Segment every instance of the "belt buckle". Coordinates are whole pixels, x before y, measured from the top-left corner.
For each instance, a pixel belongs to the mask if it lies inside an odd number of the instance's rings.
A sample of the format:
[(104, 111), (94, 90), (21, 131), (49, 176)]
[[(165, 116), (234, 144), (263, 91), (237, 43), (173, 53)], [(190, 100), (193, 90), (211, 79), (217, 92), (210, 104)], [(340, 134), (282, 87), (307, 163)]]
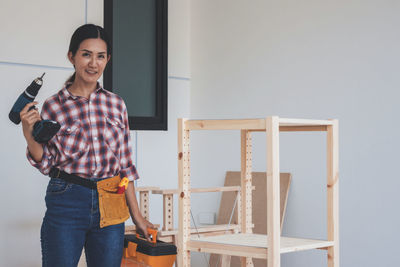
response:
[[(58, 168), (52, 168), (50, 171), (49, 176), (52, 178), (59, 178), (60, 176), (60, 172), (62, 171)], [(57, 175), (53, 175), (55, 171), (57, 171)]]

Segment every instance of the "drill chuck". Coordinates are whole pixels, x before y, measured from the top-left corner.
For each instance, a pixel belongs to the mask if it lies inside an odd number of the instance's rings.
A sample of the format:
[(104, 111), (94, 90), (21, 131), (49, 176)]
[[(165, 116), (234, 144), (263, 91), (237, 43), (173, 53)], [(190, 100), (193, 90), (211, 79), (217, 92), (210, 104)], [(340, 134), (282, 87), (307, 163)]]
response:
[(42, 76), (37, 78), (29, 85), (25, 91), (25, 94), (30, 97), (34, 99), (36, 96), (43, 83), (43, 81), (42, 79), (45, 73), (44, 72)]

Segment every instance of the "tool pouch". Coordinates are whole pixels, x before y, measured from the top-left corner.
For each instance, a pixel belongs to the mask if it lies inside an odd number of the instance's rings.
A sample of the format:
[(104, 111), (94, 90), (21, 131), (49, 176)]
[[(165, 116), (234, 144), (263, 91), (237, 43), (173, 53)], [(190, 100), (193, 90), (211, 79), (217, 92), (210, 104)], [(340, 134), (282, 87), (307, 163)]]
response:
[(97, 187), (99, 200), (100, 220), (100, 228), (102, 228), (111, 225), (119, 224), (125, 222), (130, 216), (128, 207), (126, 201), (125, 196), (125, 192), (121, 194), (117, 194), (118, 186), (120, 182), (121, 178), (118, 176), (116, 176), (111, 178), (103, 180), (97, 182)]

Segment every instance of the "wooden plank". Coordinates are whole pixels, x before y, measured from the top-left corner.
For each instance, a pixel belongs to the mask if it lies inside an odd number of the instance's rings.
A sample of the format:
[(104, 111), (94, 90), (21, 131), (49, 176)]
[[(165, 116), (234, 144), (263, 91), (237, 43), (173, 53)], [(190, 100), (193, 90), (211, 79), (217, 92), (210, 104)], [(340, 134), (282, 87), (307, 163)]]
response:
[[(237, 229), (227, 229), (229, 230), (213, 231), (200, 233), (194, 232), (191, 233), (192, 237), (193, 235), (202, 237), (219, 235), (232, 234), (238, 233)], [(171, 243), (172, 242), (176, 243), (175, 242), (174, 240), (178, 233), (178, 231), (170, 231), (174, 234), (160, 235), (160, 231), (157, 237), (160, 241)]]
[(280, 126), (279, 129), (279, 131), (284, 132), (304, 131), (327, 131), (327, 126)]
[(160, 189), (157, 187), (135, 187), (135, 191), (138, 192), (139, 192), (139, 208), (141, 212), (143, 217), (147, 220), (149, 220), (149, 193), (151, 190)]
[(318, 126), (316, 125), (325, 126), (332, 125), (332, 121), (330, 120), (321, 120), (305, 119), (301, 119), (285, 118), (271, 117), (273, 118), (277, 118), (279, 121), (279, 126)]
[(159, 187), (147, 186), (149, 187), (135, 187), (135, 191), (138, 192), (146, 191), (150, 192), (150, 191), (159, 189)]
[(179, 203), (179, 219), (177, 244), (178, 250), (177, 262), (178, 266), (182, 267), (186, 267), (190, 266), (190, 252), (187, 243), (190, 237), (190, 165), (189, 142), (189, 130), (185, 126), (187, 119), (178, 119), (178, 184), (180, 193), (178, 197)]
[[(251, 130), (249, 131), (261, 130), (265, 131), (266, 127), (266, 123), (264, 119), (231, 119), (227, 120), (189, 120), (185, 123), (188, 130)], [(279, 126), (287, 126), (291, 127), (302, 126), (325, 126), (332, 125), (332, 121), (330, 120), (299, 119), (285, 118), (279, 118)]]
[[(202, 237), (209, 236), (217, 235), (230, 234), (238, 233), (240, 229), (238, 225), (215, 225), (217, 226), (212, 226), (202, 227), (195, 229), (191, 229), (191, 235), (194, 235)], [(173, 230), (171, 231), (162, 231), (158, 232), (158, 237), (157, 235), (158, 240), (169, 243), (173, 243), (176, 244), (175, 242), (177, 234), (178, 234), (178, 230)], [(136, 232), (124, 232), (127, 234), (133, 234)]]
[(279, 201), (280, 197), (279, 182), (280, 177), (279, 156), (279, 118), (274, 116), (275, 117), (267, 117), (266, 121), (267, 149), (267, 224), (268, 244), (269, 244), (267, 265), (270, 267), (280, 267), (280, 205)]
[[(229, 120), (187, 120), (186, 125), (188, 130), (238, 130), (261, 131), (265, 131), (266, 127), (265, 119), (231, 119)], [(288, 128), (282, 128), (282, 130), (288, 130), (289, 127), (298, 127), (298, 130), (324, 131), (327, 129), (323, 127), (320, 128), (315, 126), (325, 126), (332, 125), (332, 120), (323, 120), (301, 119), (279, 118), (279, 126)]]
[[(232, 247), (237, 247), (234, 249), (250, 252), (249, 248), (265, 249), (265, 251), (272, 249), (268, 241), (267, 235), (253, 234), (244, 234), (240, 233), (236, 234), (214, 236), (202, 237), (192, 236), (191, 241), (191, 245), (193, 242), (202, 243), (208, 247), (221, 247), (225, 245)], [(315, 249), (320, 249), (332, 247), (335, 243), (332, 241), (313, 239), (298, 238), (288, 237), (281, 237), (280, 248), (278, 249), (279, 253), (287, 253)], [(222, 254), (232, 255), (228, 250)], [(254, 253), (257, 250), (253, 250)]]
[[(234, 193), (230, 192), (226, 192), (222, 194), (221, 198), (219, 211), (218, 213), (217, 224), (225, 223), (232, 224), (238, 224), (240, 230), (242, 228), (242, 214), (240, 211), (240, 207), (242, 207), (241, 192)], [(236, 181), (235, 179), (236, 184), (241, 184), (241, 176), (240, 172), (237, 172)], [(213, 256), (217, 255), (210, 255), (210, 263)], [(227, 175), (225, 181), (225, 186), (227, 183)], [(236, 200), (236, 207), (233, 206)], [(223, 213), (220, 209), (224, 209)], [(234, 213), (232, 216), (232, 212)], [(226, 200), (224, 199), (229, 198)], [(224, 216), (220, 215), (223, 214)], [(235, 220), (236, 217), (236, 222)]]
[[(305, 131), (327, 131), (327, 126), (280, 126), (279, 129), (279, 131), (284, 132), (288, 132)], [(248, 131), (255, 132), (265, 132), (265, 129), (259, 129), (255, 130), (250, 130)]]
[[(267, 203), (266, 190), (266, 172), (252, 172), (252, 183), (255, 189), (252, 196), (252, 203)], [(228, 223), (236, 196), (235, 192), (224, 192), (221, 197), (220, 206), (217, 218), (217, 224), (224, 224)], [(291, 182), (291, 173), (280, 173), (280, 224), (282, 229), (286, 209), (289, 190)], [(265, 205), (253, 205), (252, 210), (253, 215), (252, 222), (254, 223), (253, 232), (257, 234), (267, 234), (267, 217)], [(224, 186), (230, 186), (240, 184), (241, 175), (240, 172), (228, 171), (226, 174), (225, 182)], [(210, 257), (210, 266), (219, 266), (219, 255), (213, 253)], [(253, 259), (254, 266), (258, 267), (262, 267), (266, 266), (266, 260), (258, 259)], [(241, 220), (237, 218), (239, 214), (235, 208), (231, 224), (238, 224)], [(240, 267), (240, 260), (236, 257), (232, 257), (231, 262), (231, 267)], [(237, 207), (240, 207), (238, 198)]]
[(149, 192), (147, 191), (141, 191), (139, 192), (140, 198), (139, 196), (140, 210), (141, 212), (143, 217), (147, 220), (149, 220)]
[(231, 263), (231, 256), (229, 255), (222, 255), (221, 258), (221, 267), (230, 267)]
[(286, 253), (301, 251), (315, 249), (325, 249), (333, 246), (333, 242), (332, 241), (320, 240), (304, 239), (298, 238), (288, 238), (282, 237), (281, 240), (281, 247), (280, 252), (281, 254)]
[(166, 194), (164, 195), (163, 196), (163, 230), (166, 231), (172, 230), (174, 228), (173, 225), (173, 219), (174, 221), (173, 212), (173, 194)]
[(157, 235), (157, 239), (164, 242), (168, 243), (172, 243), (176, 245), (177, 243), (175, 242), (176, 238), (176, 235), (172, 235), (162, 236)]
[[(241, 204), (240, 208), (241, 218), (241, 233), (252, 233), (252, 175), (252, 143), (251, 132), (245, 130), (241, 130)], [(244, 258), (241, 258), (241, 266), (244, 267), (249, 266), (253, 266), (252, 259), (248, 257)]]
[[(223, 192), (236, 191), (240, 191), (240, 186), (229, 186), (225, 187), (220, 187), (200, 188), (191, 188), (190, 191), (192, 193), (199, 193), (218, 192)], [(179, 189), (159, 189), (157, 190), (153, 190), (152, 193), (155, 194), (177, 194), (179, 193)]]
[[(206, 233), (217, 232), (232, 231), (236, 231), (240, 230), (238, 225), (234, 224), (230, 225), (226, 224), (221, 224), (223, 225), (212, 225), (200, 227), (197, 227), (197, 229), (193, 228), (190, 229), (190, 233), (193, 234), (194, 234), (201, 233), (199, 234)], [(160, 231), (158, 235), (161, 236), (175, 235), (178, 234), (178, 230), (174, 230), (166, 231), (162, 230), (164, 231)]]
[(156, 190), (152, 190), (152, 194), (162, 194), (160, 195), (169, 194), (178, 194), (180, 192), (179, 189), (158, 189)]
[(208, 242), (191, 240), (188, 244), (189, 250), (194, 251), (208, 253), (215, 253), (223, 255), (227, 255), (244, 257), (261, 258), (266, 258), (267, 254), (267, 248), (251, 247), (241, 246), (211, 242)]
[(339, 137), (338, 120), (332, 120), (332, 126), (328, 126), (327, 139), (327, 230), (328, 240), (334, 242), (334, 246), (328, 249), (328, 267), (339, 267), (339, 141)]
[(242, 226), (241, 233), (252, 233), (252, 227), (251, 229), (252, 221), (252, 172), (251, 174), (252, 166), (252, 152), (251, 145), (252, 147), (251, 138), (251, 132), (243, 130), (241, 132), (241, 208), (241, 228)]
[(265, 119), (236, 119), (231, 120), (189, 120), (185, 123), (188, 130), (250, 130), (265, 129)]
[(195, 188), (191, 189), (191, 192), (194, 193), (200, 193), (217, 192), (232, 192), (239, 191), (241, 190), (240, 186), (229, 186), (227, 187), (222, 187), (204, 188)]

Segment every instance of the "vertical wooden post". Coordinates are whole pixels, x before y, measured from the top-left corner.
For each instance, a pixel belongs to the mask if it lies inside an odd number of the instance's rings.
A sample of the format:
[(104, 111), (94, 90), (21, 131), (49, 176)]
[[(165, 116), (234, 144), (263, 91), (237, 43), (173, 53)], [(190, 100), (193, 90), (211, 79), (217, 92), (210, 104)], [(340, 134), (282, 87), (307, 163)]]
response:
[(186, 127), (186, 123), (187, 119), (178, 119), (178, 155), (179, 197), (178, 195), (179, 203), (179, 213), (178, 238), (178, 256), (177, 260), (178, 266), (183, 267), (190, 267), (190, 252), (187, 247), (187, 243), (190, 238), (190, 163), (189, 140), (189, 131)]
[(268, 267), (280, 267), (280, 177), (279, 154), (279, 117), (273, 116), (266, 118), (267, 151), (267, 223), (268, 245), (268, 252), (267, 259)]
[(173, 230), (173, 194), (163, 194), (163, 230), (168, 231)]
[[(242, 211), (241, 213), (242, 205), (241, 194), (241, 190), (236, 192), (237, 201), (236, 206), (237, 223), (238, 225), (240, 230), (239, 231), (240, 233), (242, 229), (241, 225), (242, 221)], [(237, 233), (236, 231), (235, 233)]]
[(333, 125), (327, 127), (327, 228), (328, 240), (334, 242), (334, 245), (328, 249), (328, 267), (339, 267), (339, 141), (339, 137), (338, 120), (332, 120)]
[(140, 198), (140, 210), (142, 214), (143, 217), (147, 220), (149, 220), (149, 204), (148, 206), (149, 200), (149, 191), (141, 191), (139, 192)]
[(221, 254), (221, 265), (219, 266), (224, 267), (229, 267), (231, 263), (231, 257), (232, 256), (228, 255), (223, 254), (222, 256)]
[[(252, 145), (251, 132), (246, 130), (241, 130), (241, 210), (240, 208), (241, 216), (241, 233), (252, 233)], [(241, 267), (248, 266), (253, 266), (252, 259), (248, 257), (241, 257)]]

